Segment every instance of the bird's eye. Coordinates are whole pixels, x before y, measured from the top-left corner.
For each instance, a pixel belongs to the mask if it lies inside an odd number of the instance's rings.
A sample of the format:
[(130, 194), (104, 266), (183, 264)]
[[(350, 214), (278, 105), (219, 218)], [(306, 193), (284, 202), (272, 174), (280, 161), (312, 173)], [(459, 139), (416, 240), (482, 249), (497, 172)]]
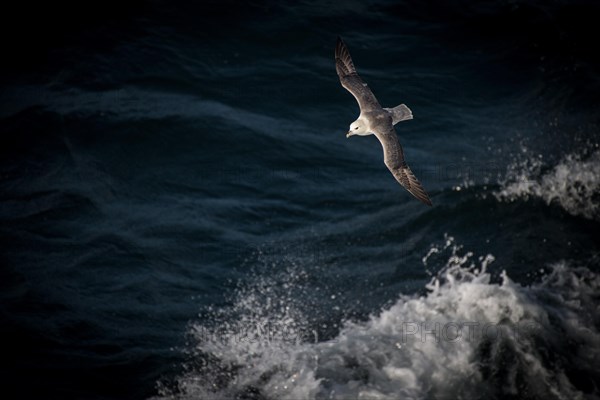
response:
[(353, 128), (356, 130), (359, 128), (357, 127)]

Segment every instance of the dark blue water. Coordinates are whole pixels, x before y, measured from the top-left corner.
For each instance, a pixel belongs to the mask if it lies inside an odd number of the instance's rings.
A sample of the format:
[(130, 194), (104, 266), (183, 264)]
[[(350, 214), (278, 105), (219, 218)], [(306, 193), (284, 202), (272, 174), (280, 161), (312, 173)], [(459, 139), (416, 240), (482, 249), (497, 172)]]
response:
[[(91, 8), (64, 6), (11, 9), (4, 18), (16, 20), (17, 29), (5, 28), (0, 117), (0, 320), (4, 390), (18, 398), (95, 399), (140, 398), (364, 399), (421, 398), (599, 398), (600, 362), (600, 164), (599, 135), (600, 66), (594, 36), (600, 8), (592, 2), (447, 2), (426, 6), (420, 2), (272, 3), (184, 5), (157, 1), (129, 5), (93, 3)], [(375, 137), (344, 137), (349, 124), (359, 115), (355, 99), (339, 85), (332, 53), (338, 34), (346, 41), (358, 70), (385, 107), (407, 103), (415, 119), (396, 126), (408, 163), (428, 192), (435, 206), (425, 207), (397, 184), (383, 163), (382, 149)]]

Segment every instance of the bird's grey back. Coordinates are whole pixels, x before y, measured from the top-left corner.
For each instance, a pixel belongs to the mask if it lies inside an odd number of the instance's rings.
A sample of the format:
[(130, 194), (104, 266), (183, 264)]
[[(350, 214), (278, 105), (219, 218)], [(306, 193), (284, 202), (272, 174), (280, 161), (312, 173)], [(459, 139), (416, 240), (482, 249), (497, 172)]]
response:
[(387, 133), (390, 132), (390, 128), (393, 132), (393, 123), (392, 114), (380, 107), (376, 109), (367, 112), (363, 112), (361, 115), (368, 120), (371, 129), (373, 133), (378, 132), (383, 132)]

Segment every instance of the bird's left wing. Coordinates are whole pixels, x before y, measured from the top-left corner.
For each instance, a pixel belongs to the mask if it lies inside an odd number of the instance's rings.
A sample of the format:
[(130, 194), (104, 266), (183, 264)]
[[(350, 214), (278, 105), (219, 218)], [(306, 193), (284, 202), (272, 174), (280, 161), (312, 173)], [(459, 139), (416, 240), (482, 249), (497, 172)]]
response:
[(400, 144), (393, 126), (390, 126), (390, 129), (381, 132), (375, 131), (375, 135), (382, 144), (384, 155), (384, 162), (395, 178), (399, 183), (415, 197), (431, 207), (432, 203), (428, 195), (405, 161), (401, 144)]

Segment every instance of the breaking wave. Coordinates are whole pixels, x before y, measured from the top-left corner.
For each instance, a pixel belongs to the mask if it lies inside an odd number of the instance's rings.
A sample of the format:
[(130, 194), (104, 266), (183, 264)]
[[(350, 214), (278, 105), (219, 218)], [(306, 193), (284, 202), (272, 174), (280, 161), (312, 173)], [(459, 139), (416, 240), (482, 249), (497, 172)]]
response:
[(541, 157), (531, 158), (521, 162), (516, 162), (509, 167), (507, 178), (501, 184), (501, 189), (494, 194), (498, 200), (511, 202), (519, 199), (540, 198), (548, 204), (557, 204), (572, 215), (579, 216), (594, 220), (600, 220), (600, 151), (597, 150), (587, 157), (576, 154), (570, 154), (565, 157), (556, 165), (551, 168), (546, 167)]
[(578, 399), (598, 398), (597, 384), (600, 380), (600, 312), (599, 301), (600, 277), (585, 266), (578, 266), (563, 260), (550, 265), (536, 283), (526, 286), (513, 282), (506, 273), (496, 266), (492, 255), (477, 257), (457, 244), (452, 237), (447, 237), (444, 244), (432, 246), (422, 261), (427, 269), (437, 260), (442, 260), (442, 267), (419, 294), (401, 295), (391, 307), (385, 308), (361, 321), (344, 320), (330, 339), (320, 338), (297, 297), (290, 294), (305, 273), (296, 265), (282, 272), (290, 277), (282, 286), (276, 277), (256, 277), (257, 281), (239, 290), (232, 309), (213, 313), (211, 321), (195, 324), (191, 329), (193, 344), (186, 372), (180, 376), (175, 384), (161, 389), (161, 399), (215, 399), (234, 398), (263, 399), (387, 399), (525, 398)]

